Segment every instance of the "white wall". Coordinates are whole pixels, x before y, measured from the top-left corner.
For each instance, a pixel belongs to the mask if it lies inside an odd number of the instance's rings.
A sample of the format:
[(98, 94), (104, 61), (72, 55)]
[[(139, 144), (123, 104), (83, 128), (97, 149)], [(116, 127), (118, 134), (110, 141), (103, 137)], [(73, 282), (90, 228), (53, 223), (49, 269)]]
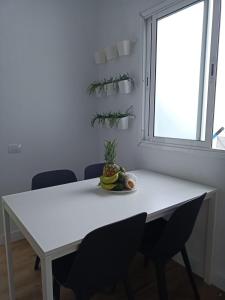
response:
[[(129, 1), (123, 0), (107, 1), (101, 1), (101, 13), (99, 19), (99, 25), (100, 39), (99, 48), (103, 48), (112, 45), (118, 41), (125, 39), (130, 39), (137, 42), (130, 57), (121, 57), (117, 59), (98, 66), (98, 74), (100, 79), (107, 78), (127, 72), (134, 77), (136, 88), (131, 95), (118, 95), (101, 99), (98, 102), (98, 112), (119, 111), (117, 110), (124, 111), (132, 105), (138, 118), (141, 113), (141, 102), (142, 100), (140, 90), (141, 80), (140, 76), (141, 72), (139, 44), (140, 40), (139, 31), (140, 21), (138, 12), (149, 6), (152, 1)], [(134, 168), (136, 163), (136, 157), (137, 145), (139, 141), (139, 119), (138, 119), (131, 122), (131, 129), (128, 131), (119, 131), (115, 130), (101, 129), (100, 134), (100, 142), (101, 148), (100, 154), (103, 158), (103, 143), (105, 138), (117, 138), (118, 142), (118, 162), (130, 168)]]
[[(214, 283), (225, 289), (225, 246), (224, 235), (225, 221), (224, 217), (225, 209), (224, 199), (225, 195), (225, 160), (201, 153), (189, 152), (178, 152), (138, 146), (141, 127), (141, 49), (139, 12), (159, 2), (155, 0), (63, 0), (19, 0), (1, 0), (0, 5), (0, 173), (0, 195), (23, 191), (30, 188), (31, 177), (39, 171), (65, 167), (73, 169), (82, 178), (84, 164), (96, 160), (103, 160), (103, 139), (116, 137), (119, 142), (118, 161), (128, 168), (143, 167), (208, 184), (220, 188), (216, 238), (216, 256), (214, 264)], [(128, 72), (136, 78), (136, 90), (129, 96), (119, 96), (97, 100), (86, 95), (86, 86), (97, 77), (102, 78), (124, 72)], [(94, 111), (126, 110), (132, 104), (137, 117), (129, 131), (121, 132), (114, 130), (106, 130), (90, 129), (89, 120)], [(133, 54), (129, 57), (124, 57), (102, 66), (94, 66), (92, 57), (94, 50), (111, 44), (126, 37), (137, 40)], [(202, 272), (202, 258), (205, 235), (205, 209), (203, 209), (190, 244), (190, 252), (197, 271)], [(22, 153), (17, 155), (8, 155), (7, 150), (8, 143), (23, 143)]]
[[(209, 154), (190, 151), (185, 152), (138, 146), (141, 129), (141, 100), (142, 94), (140, 82), (141, 78), (141, 62), (142, 48), (140, 36), (140, 25), (139, 12), (163, 1), (137, 0), (102, 0), (102, 7), (100, 23), (100, 30), (101, 34), (100, 47), (112, 44), (115, 41), (128, 38), (136, 39), (137, 43), (132, 56), (121, 58), (115, 62), (111, 62), (104, 66), (99, 67), (99, 76), (102, 77), (112, 74), (124, 72), (129, 72), (136, 77), (137, 83), (135, 92), (129, 96), (120, 96), (99, 100), (99, 111), (113, 110), (119, 108), (123, 109), (133, 104), (137, 118), (132, 129), (127, 132), (123, 132), (102, 130), (100, 134), (100, 145), (105, 138), (117, 137), (119, 142), (119, 149), (118, 160), (128, 168), (147, 168), (187, 179), (214, 186), (219, 188), (218, 214), (216, 232), (216, 247), (213, 282), (218, 286), (225, 289), (225, 241), (224, 237), (225, 221), (224, 215), (225, 213), (225, 159), (219, 158)], [(203, 207), (192, 238), (189, 244), (189, 250), (195, 270), (201, 274), (203, 271), (203, 259), (205, 236), (206, 207)]]
[[(38, 172), (51, 169), (66, 168), (73, 169), (79, 178), (83, 178), (83, 169), (85, 165), (97, 160), (97, 142), (88, 121), (95, 110), (95, 102), (88, 97), (86, 90), (87, 85), (95, 76), (95, 67), (92, 56), (96, 41), (96, 5), (94, 1), (82, 0), (19, 0), (1, 0), (0, 5), (0, 195), (20, 192), (30, 189), (32, 176)], [(7, 154), (8, 143), (22, 143), (22, 154)]]

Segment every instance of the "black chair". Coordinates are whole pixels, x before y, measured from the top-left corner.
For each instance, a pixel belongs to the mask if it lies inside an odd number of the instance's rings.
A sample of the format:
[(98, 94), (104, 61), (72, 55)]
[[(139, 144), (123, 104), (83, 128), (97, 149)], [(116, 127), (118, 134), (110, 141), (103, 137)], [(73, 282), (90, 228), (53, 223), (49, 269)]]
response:
[(96, 163), (98, 164), (93, 164), (86, 167), (84, 173), (84, 179), (90, 179), (94, 178), (99, 177), (103, 174), (103, 170), (105, 163)]
[[(69, 170), (54, 170), (52, 171), (48, 171), (40, 173), (36, 175), (32, 178), (32, 182), (31, 189), (33, 190), (50, 187), (73, 182), (76, 182), (77, 180), (76, 176), (73, 171)], [(38, 270), (40, 262), (40, 259), (37, 255), (34, 267), (35, 270)]]
[(199, 211), (206, 194), (204, 194), (198, 198), (183, 205), (176, 210), (168, 221), (160, 219), (146, 224), (144, 236), (141, 248), (141, 252), (145, 255), (145, 263), (147, 264), (148, 260), (151, 260), (155, 266), (160, 300), (167, 300), (168, 298), (166, 284), (165, 269), (166, 265), (171, 258), (178, 253), (181, 252), (186, 268), (194, 293), (196, 299), (200, 299), (200, 298), (194, 279), (190, 263), (185, 246), (185, 245), (191, 234)]
[(129, 300), (133, 299), (133, 297), (127, 281), (129, 264), (140, 246), (143, 235), (146, 218), (146, 213), (142, 213), (132, 217), (97, 229), (89, 233), (83, 240), (77, 251), (73, 253), (53, 261), (53, 276), (54, 280), (53, 285), (54, 300), (60, 300), (60, 284), (73, 290), (77, 300), (89, 300), (96, 292), (103, 292), (112, 288), (120, 281), (124, 283)]

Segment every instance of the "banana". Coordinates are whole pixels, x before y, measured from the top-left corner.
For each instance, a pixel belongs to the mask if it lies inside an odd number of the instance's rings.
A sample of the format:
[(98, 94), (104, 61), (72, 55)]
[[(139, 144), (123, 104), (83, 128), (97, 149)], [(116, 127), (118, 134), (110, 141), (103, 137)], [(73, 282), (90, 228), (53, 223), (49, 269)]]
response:
[(116, 188), (114, 187), (118, 184), (111, 184), (113, 183), (109, 184), (104, 184), (102, 181), (101, 183), (101, 187), (106, 190), (112, 190), (114, 188)]
[(119, 174), (119, 172), (114, 175), (109, 177), (103, 176), (100, 177), (100, 181), (104, 184), (110, 184), (114, 183), (118, 180)]

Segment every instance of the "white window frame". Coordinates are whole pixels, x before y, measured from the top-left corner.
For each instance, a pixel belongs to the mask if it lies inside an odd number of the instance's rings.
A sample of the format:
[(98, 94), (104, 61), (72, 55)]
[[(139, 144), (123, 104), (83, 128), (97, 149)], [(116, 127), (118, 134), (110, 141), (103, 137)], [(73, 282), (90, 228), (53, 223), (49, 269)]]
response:
[[(208, 15), (209, 0), (204, 0), (205, 7), (204, 12), (203, 50), (201, 59), (202, 63), (201, 67), (200, 94), (199, 98), (201, 102), (198, 114), (201, 121), (201, 105), (203, 102), (203, 86), (206, 81), (208, 85), (207, 98), (207, 105), (205, 131), (205, 140), (192, 140), (174, 138), (154, 137), (154, 111), (155, 105), (154, 101), (155, 87), (155, 81), (156, 45), (152, 46), (152, 42), (156, 40), (156, 20), (162, 17), (176, 12), (196, 3), (203, 1), (201, 0), (181, 0), (177, 1), (169, 0), (153, 8), (145, 11), (140, 14), (141, 18), (142, 41), (143, 49), (143, 92), (142, 133), (142, 140), (157, 145), (180, 147), (186, 148), (208, 150), (212, 149), (213, 126), (215, 102), (217, 69), (219, 37), (219, 32), (221, 9), (221, 0), (212, 0), (213, 9), (211, 35), (207, 37)], [(209, 70), (208, 74), (205, 74), (205, 68), (206, 48), (207, 42), (206, 38), (210, 38), (209, 61)], [(198, 126), (198, 138), (200, 139), (200, 130), (201, 126)]]

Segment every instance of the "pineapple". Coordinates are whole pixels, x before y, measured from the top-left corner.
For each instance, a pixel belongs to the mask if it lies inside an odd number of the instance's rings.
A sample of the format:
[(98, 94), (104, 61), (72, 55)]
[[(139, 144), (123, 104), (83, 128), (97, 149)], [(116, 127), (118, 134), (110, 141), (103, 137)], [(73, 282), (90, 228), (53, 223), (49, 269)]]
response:
[(119, 166), (115, 163), (116, 157), (116, 147), (117, 145), (116, 140), (112, 140), (114, 141), (106, 141), (105, 144), (105, 165), (103, 171), (103, 176), (110, 177), (114, 175), (120, 171), (120, 166)]

